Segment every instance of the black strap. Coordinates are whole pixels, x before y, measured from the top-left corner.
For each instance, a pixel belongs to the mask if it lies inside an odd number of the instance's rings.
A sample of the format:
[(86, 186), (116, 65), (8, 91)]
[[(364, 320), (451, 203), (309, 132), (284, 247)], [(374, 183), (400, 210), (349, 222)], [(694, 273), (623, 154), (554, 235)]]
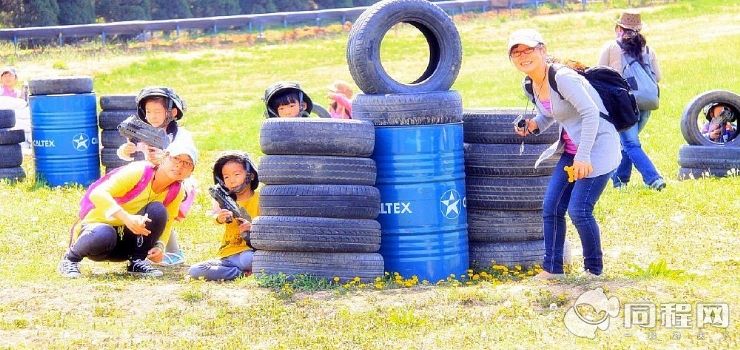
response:
[[(555, 77), (556, 71), (565, 66), (558, 64), (551, 64), (548, 69), (548, 81), (551, 88), (559, 95), (561, 99), (565, 99), (564, 98), (558, 89)], [(531, 96), (531, 100), (534, 105), (535, 103), (535, 98), (533, 90), (533, 86), (531, 78), (526, 75), (524, 85), (525, 91)]]

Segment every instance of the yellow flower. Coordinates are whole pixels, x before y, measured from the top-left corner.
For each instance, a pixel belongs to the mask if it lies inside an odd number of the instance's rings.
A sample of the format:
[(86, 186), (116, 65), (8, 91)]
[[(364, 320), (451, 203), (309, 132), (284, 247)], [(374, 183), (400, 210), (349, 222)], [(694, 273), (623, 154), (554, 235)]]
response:
[(474, 274), (472, 277), (473, 280), (479, 280), (480, 276), (478, 274)]
[(336, 276), (334, 278), (333, 276), (333, 281), (335, 282), (339, 282), (340, 280), (340, 278)]
[(360, 282), (361, 280), (362, 279), (358, 276), (355, 276), (353, 280), (355, 282)]

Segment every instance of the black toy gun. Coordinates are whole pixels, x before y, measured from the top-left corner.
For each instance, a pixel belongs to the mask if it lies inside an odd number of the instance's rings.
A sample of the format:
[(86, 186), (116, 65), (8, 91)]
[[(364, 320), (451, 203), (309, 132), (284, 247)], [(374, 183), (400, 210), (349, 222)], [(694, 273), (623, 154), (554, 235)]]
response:
[[(235, 201), (221, 185), (215, 185), (209, 188), (209, 193), (211, 196), (218, 204), (221, 209), (225, 209), (231, 212), (232, 216), (226, 220), (226, 223), (231, 223), (234, 218), (246, 221), (251, 221), (251, 218), (244, 208), (238, 205)], [(249, 231), (241, 233), (241, 237), (249, 244)]]
[(143, 121), (135, 115), (132, 115), (118, 125), (117, 129), (122, 136), (131, 140), (131, 142), (136, 143), (142, 142), (152, 147), (157, 148), (162, 150), (166, 149), (170, 142), (167, 134), (165, 130), (155, 127)]

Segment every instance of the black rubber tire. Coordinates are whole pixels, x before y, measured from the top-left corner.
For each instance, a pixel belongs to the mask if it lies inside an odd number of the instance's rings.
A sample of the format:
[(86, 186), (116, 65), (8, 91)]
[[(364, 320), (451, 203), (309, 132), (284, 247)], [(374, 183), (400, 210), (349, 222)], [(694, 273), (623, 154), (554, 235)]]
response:
[[(451, 18), (439, 6), (424, 0), (380, 1), (364, 11), (352, 26), (347, 46), (347, 59), (351, 75), (359, 88), (367, 94), (406, 93), (418, 93), (448, 90), (453, 84), (461, 68), (462, 52), (460, 36)], [(407, 84), (396, 81), (385, 71), (380, 60), (380, 49), (383, 37), (397, 23), (407, 23), (419, 29), (426, 39), (429, 46), (429, 62), (423, 74), (415, 81)]]
[(101, 142), (102, 147), (116, 149), (121, 145), (127, 142), (127, 139), (121, 135), (117, 130), (107, 130), (105, 129), (101, 131), (100, 143)]
[(93, 81), (91, 77), (77, 76), (70, 76), (68, 77), (63, 77), (43, 78), (31, 80), (29, 82), (29, 93), (32, 95), (45, 95), (68, 94), (78, 94), (89, 93), (93, 91)]
[(106, 169), (113, 169), (130, 163), (131, 162), (120, 159), (116, 153), (117, 149), (115, 148), (101, 148), (101, 161), (102, 165), (106, 167)]
[(256, 275), (265, 274), (274, 274), (283, 273), (290, 276), (305, 274), (332, 280), (335, 277), (339, 277), (340, 283), (348, 282), (358, 276), (362, 282), (373, 282), (375, 278), (383, 276), (384, 264), (382, 256), (377, 253), (337, 253), (301, 252), (256, 251), (253, 258), (252, 270)]
[(379, 251), (381, 238), (380, 224), (375, 220), (362, 220), (310, 217), (278, 216), (258, 216), (252, 223), (250, 237), (251, 245), (258, 250), (342, 253), (373, 253)]
[(6, 145), (0, 145), (0, 168), (11, 168), (20, 166), (22, 164), (23, 158), (20, 144), (8, 144)]
[(105, 110), (100, 113), (98, 117), (100, 129), (112, 130), (116, 130), (119, 124), (127, 118), (132, 115), (138, 114), (136, 110)]
[(22, 129), (0, 129), (0, 145), (6, 145), (17, 144), (25, 141), (25, 131)]
[(727, 169), (740, 169), (740, 147), (697, 146), (687, 145), (682, 145), (679, 149), (679, 156), (678, 160), (681, 167), (691, 168), (706, 169), (720, 168)]
[(683, 112), (681, 120), (681, 131), (685, 139), (689, 145), (693, 145), (716, 146), (721, 145), (725, 147), (740, 147), (740, 130), (736, 130), (731, 140), (726, 143), (717, 143), (710, 140), (701, 134), (701, 125), (699, 125), (699, 117), (702, 122), (706, 121), (705, 117), (702, 111), (704, 107), (711, 103), (722, 103), (730, 107), (733, 111), (737, 122), (740, 118), (740, 96), (732, 92), (723, 90), (712, 90), (701, 94), (697, 96), (688, 103)]
[(136, 95), (107, 95), (100, 97), (100, 106), (103, 111), (118, 110), (137, 110), (136, 99)]
[(367, 120), (378, 126), (421, 125), (454, 123), (462, 121), (462, 99), (457, 91), (442, 91), (437, 92), (402, 94), (391, 94), (377, 95), (357, 94), (353, 101), (352, 119)]
[(260, 182), (270, 185), (311, 184), (363, 185), (374, 186), (377, 173), (375, 161), (369, 158), (344, 157), (314, 156), (271, 155), (261, 157), (258, 171)]
[(369, 157), (373, 151), (375, 139), (375, 133), (373, 124), (365, 121), (315, 118), (272, 118), (263, 122), (260, 134), (260, 145), (263, 152), (268, 155), (309, 155), (332, 156)]
[(513, 268), (518, 265), (526, 269), (535, 265), (542, 265), (545, 251), (544, 246), (544, 240), (536, 240), (532, 241), (496, 243), (470, 242), (470, 266), (480, 268), (490, 268), (493, 264), (498, 265), (504, 265), (510, 268)]
[(515, 242), (522, 241), (539, 240), (543, 239), (543, 219), (541, 210), (526, 211), (483, 210), (477, 209), (468, 209), (467, 213), (468, 217), (468, 226), (469, 240), (475, 242)]
[(737, 176), (740, 176), (740, 171), (737, 167), (733, 168), (721, 168), (717, 167), (713, 168), (692, 168), (682, 167), (679, 168), (678, 177), (679, 180), (700, 179), (707, 175), (711, 177), (726, 177), (733, 173)]
[(277, 216), (299, 216), (356, 219), (374, 219), (378, 216), (380, 208), (380, 194), (377, 188), (369, 186), (345, 185), (265, 185), (260, 193), (260, 215)]
[(0, 168), (0, 180), (7, 180), (12, 183), (24, 180), (26, 176), (25, 172), (23, 168), (19, 166), (16, 167)]
[(506, 210), (541, 210), (544, 198), (544, 194), (550, 179), (549, 176), (537, 177), (502, 178), (490, 177), (466, 177), (467, 207), (471, 209)]
[(12, 128), (15, 126), (16, 122), (15, 114), (15, 110), (9, 109), (7, 110), (0, 110), (0, 128)]
[(312, 109), (311, 114), (318, 116), (320, 118), (332, 118), (330, 113), (323, 107), (320, 105), (314, 103)]
[(559, 128), (555, 125), (538, 135), (529, 135), (525, 137), (521, 137), (515, 134), (513, 122), (519, 115), (523, 115), (527, 119), (533, 118), (534, 114), (530, 112), (525, 114), (525, 108), (482, 108), (480, 109), (466, 109), (463, 111), (464, 131), (464, 141), (468, 143), (493, 144), (520, 144), (523, 142), (526, 144), (551, 144), (557, 141), (559, 137)]
[(465, 157), (465, 170), (466, 176), (485, 177), (547, 176), (551, 175), (555, 166), (559, 160), (559, 156), (554, 156), (542, 161), (536, 170), (534, 166), (541, 153), (547, 149), (551, 145), (543, 144), (531, 144), (525, 146), (521, 155), (519, 153), (521, 145), (512, 144), (474, 144), (464, 143)]

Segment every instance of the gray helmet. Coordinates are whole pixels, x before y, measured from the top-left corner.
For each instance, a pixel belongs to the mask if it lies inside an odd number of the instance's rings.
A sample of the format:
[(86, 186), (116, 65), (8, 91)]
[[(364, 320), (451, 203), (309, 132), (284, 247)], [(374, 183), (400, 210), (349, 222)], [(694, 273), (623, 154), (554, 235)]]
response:
[(298, 94), (299, 104), (306, 103), (306, 109), (301, 112), (301, 116), (304, 117), (308, 116), (311, 112), (313, 108), (313, 103), (309, 96), (303, 91), (298, 83), (285, 81), (281, 81), (270, 86), (265, 90), (264, 99), (266, 109), (265, 112), (265, 117), (268, 118), (279, 117), (278, 113), (270, 107), (270, 103), (274, 97), (280, 93), (292, 90)]
[(181, 119), (186, 108), (185, 102), (179, 97), (173, 89), (166, 87), (147, 87), (142, 89), (136, 98), (137, 109), (138, 117), (144, 121), (146, 116), (144, 105), (147, 98), (154, 97), (162, 97), (166, 99), (167, 103), (166, 110), (167, 108), (168, 118), (173, 107), (177, 107), (177, 114), (173, 120), (179, 120)]

